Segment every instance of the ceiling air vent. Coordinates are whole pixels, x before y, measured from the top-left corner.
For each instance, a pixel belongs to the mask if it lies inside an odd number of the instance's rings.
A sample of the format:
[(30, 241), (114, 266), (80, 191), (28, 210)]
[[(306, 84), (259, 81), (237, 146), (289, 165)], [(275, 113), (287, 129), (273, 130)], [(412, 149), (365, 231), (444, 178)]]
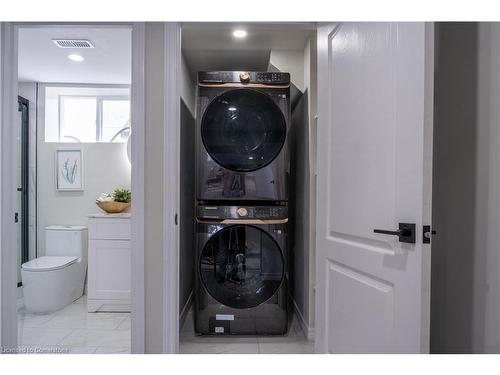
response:
[(60, 48), (71, 48), (75, 49), (76, 48), (83, 49), (94, 48), (94, 46), (89, 40), (81, 39), (52, 39), (53, 42)]

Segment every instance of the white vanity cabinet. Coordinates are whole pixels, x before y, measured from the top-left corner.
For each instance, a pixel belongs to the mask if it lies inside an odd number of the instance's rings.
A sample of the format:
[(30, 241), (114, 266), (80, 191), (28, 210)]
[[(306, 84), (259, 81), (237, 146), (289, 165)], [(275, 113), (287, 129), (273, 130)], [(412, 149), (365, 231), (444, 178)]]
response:
[(97, 214), (89, 216), (88, 235), (89, 233), (88, 268), (87, 306), (89, 312), (104, 311), (112, 311), (129, 312), (131, 305), (131, 225), (129, 212), (122, 214)]

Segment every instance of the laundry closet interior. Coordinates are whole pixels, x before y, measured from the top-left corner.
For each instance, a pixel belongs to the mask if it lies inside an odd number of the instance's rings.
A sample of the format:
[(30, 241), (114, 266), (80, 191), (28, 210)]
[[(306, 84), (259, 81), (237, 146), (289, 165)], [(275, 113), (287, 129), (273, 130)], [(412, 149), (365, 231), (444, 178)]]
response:
[(181, 34), (182, 56), (180, 181), (179, 318), (180, 353), (232, 352), (261, 353), (285, 352), (312, 353), (314, 344), (314, 250), (315, 190), (316, 62), (316, 25), (312, 23), (246, 24), (220, 23), (183, 23)]

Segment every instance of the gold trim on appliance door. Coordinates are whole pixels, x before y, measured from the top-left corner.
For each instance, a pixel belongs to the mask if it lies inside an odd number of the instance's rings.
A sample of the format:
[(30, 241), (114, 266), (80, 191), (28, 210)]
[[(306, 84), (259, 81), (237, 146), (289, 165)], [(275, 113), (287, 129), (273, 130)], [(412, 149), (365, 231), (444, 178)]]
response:
[(246, 84), (238, 83), (219, 83), (207, 84), (199, 83), (198, 86), (203, 87), (243, 87), (264, 88), (289, 88), (290, 86), (289, 84), (283, 85), (276, 85), (256, 84), (250, 83)]
[(197, 218), (197, 222), (201, 223), (212, 224), (252, 224), (257, 225), (280, 224), (284, 224), (288, 222), (288, 218), (282, 219), (271, 219), (267, 220), (253, 219), (235, 219), (213, 220), (201, 220)]

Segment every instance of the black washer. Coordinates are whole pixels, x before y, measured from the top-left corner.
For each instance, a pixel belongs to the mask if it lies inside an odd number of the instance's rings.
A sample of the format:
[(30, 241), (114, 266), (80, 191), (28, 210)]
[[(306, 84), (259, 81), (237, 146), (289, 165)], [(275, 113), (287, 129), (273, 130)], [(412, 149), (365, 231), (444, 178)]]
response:
[(284, 258), (277, 242), (266, 232), (256, 227), (248, 225), (235, 225), (224, 228), (208, 240), (202, 251), (199, 262), (199, 268), (200, 278), (205, 288), (210, 295), (221, 304), (234, 308), (243, 309), (256, 307), (270, 299), (279, 289), (284, 277)]

